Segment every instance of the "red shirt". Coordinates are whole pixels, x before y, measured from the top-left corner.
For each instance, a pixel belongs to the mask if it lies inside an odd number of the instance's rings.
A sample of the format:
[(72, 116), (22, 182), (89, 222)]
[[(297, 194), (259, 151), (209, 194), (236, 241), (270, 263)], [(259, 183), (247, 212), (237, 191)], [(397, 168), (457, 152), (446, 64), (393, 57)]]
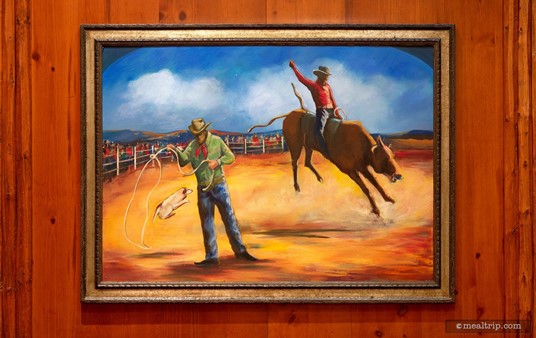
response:
[(323, 85), (316, 81), (313, 81), (304, 77), (298, 70), (295, 66), (293, 69), (299, 81), (307, 87), (311, 93), (313, 99), (317, 108), (337, 108), (336, 102), (335, 102), (332, 90), (329, 84), (326, 81)]

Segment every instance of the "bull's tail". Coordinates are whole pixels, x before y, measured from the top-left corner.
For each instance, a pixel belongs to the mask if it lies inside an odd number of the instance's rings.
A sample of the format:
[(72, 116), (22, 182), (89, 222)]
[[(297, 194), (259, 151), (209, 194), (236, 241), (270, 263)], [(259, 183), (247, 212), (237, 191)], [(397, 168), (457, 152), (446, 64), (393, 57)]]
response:
[(297, 90), (294, 84), (295, 83), (291, 83), (295, 96), (297, 97), (300, 103), (301, 108), (302, 110), (306, 110), (306, 108), (304, 106), (303, 98)]
[(289, 115), (291, 113), (286, 113), (288, 114), (280, 115), (275, 117), (266, 124), (260, 125), (255, 125), (248, 129), (248, 133), (249, 133), (254, 129), (260, 127), (266, 127), (270, 125), (277, 120), (285, 117)]

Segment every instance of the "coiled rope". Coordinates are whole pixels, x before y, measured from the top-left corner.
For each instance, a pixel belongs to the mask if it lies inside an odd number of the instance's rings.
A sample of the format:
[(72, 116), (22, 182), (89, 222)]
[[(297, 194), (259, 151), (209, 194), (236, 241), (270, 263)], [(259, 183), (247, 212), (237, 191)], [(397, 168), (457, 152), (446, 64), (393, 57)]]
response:
[[(152, 194), (160, 183), (162, 175), (162, 165), (157, 156), (165, 150), (169, 150), (173, 152), (177, 159), (177, 167), (183, 176), (192, 176), (201, 166), (209, 161), (208, 159), (203, 160), (198, 166), (188, 173), (183, 172), (179, 162), (179, 155), (175, 149), (165, 147), (160, 149), (154, 154), (150, 154), (150, 159), (144, 166), (140, 172), (135, 185), (132, 196), (127, 206), (125, 213), (123, 227), (125, 238), (132, 244), (143, 249), (147, 249), (151, 248), (144, 243), (144, 235), (149, 215), (149, 202)], [(159, 176), (157, 181), (147, 196), (146, 203), (146, 211), (144, 223), (142, 228), (140, 244), (134, 242), (129, 236), (127, 230), (127, 220), (129, 211), (135, 197), (139, 183), (144, 172), (148, 165), (154, 161), (158, 162), (159, 169)], [(213, 171), (209, 185), (202, 190), (207, 191), (212, 185), (214, 179), (215, 171)]]

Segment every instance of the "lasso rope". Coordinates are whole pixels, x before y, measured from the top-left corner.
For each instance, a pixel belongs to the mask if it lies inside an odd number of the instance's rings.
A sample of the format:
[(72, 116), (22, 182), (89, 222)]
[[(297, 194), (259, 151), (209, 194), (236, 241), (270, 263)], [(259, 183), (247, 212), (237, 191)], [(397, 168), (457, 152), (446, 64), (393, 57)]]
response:
[(345, 119), (348, 120), (348, 116), (344, 109), (340, 107), (339, 107), (335, 109), (334, 112), (334, 113), (338, 111), (338, 110), (342, 111), (345, 116)]
[[(203, 164), (208, 162), (208, 159), (203, 160), (195, 169), (188, 173), (184, 173), (180, 165), (179, 160), (179, 155), (174, 149), (170, 148), (162, 148), (154, 154), (150, 154), (150, 160), (145, 164), (140, 173), (136, 182), (133, 192), (133, 194), (127, 206), (125, 213), (123, 227), (125, 236), (128, 241), (139, 248), (147, 249), (151, 248), (144, 244), (144, 237), (145, 229), (147, 224), (149, 212), (149, 201), (152, 194), (159, 184), (161, 180), (162, 174), (162, 166), (160, 161), (157, 156), (165, 150), (169, 150), (173, 152), (177, 159), (177, 165), (180, 172), (185, 176), (190, 176), (194, 174)], [(127, 228), (127, 220), (129, 211), (132, 204), (137, 191), (138, 186), (144, 171), (147, 167), (153, 161), (157, 161), (159, 168), (159, 176), (157, 182), (149, 193), (146, 200), (146, 213), (144, 223), (142, 228), (141, 237), (141, 245), (136, 243), (130, 239), (128, 235)], [(212, 185), (214, 179), (215, 171), (213, 171), (209, 185), (202, 190), (207, 191)]]

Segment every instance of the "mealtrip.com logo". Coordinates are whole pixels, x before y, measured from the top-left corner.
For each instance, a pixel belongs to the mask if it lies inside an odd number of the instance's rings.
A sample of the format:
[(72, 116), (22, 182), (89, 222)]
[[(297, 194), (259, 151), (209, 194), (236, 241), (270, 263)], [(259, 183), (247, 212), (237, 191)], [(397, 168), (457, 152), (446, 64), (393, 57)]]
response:
[(448, 320), (446, 323), (446, 332), (449, 333), (531, 333), (531, 321), (512, 321), (494, 320), (478, 321), (456, 320)]

